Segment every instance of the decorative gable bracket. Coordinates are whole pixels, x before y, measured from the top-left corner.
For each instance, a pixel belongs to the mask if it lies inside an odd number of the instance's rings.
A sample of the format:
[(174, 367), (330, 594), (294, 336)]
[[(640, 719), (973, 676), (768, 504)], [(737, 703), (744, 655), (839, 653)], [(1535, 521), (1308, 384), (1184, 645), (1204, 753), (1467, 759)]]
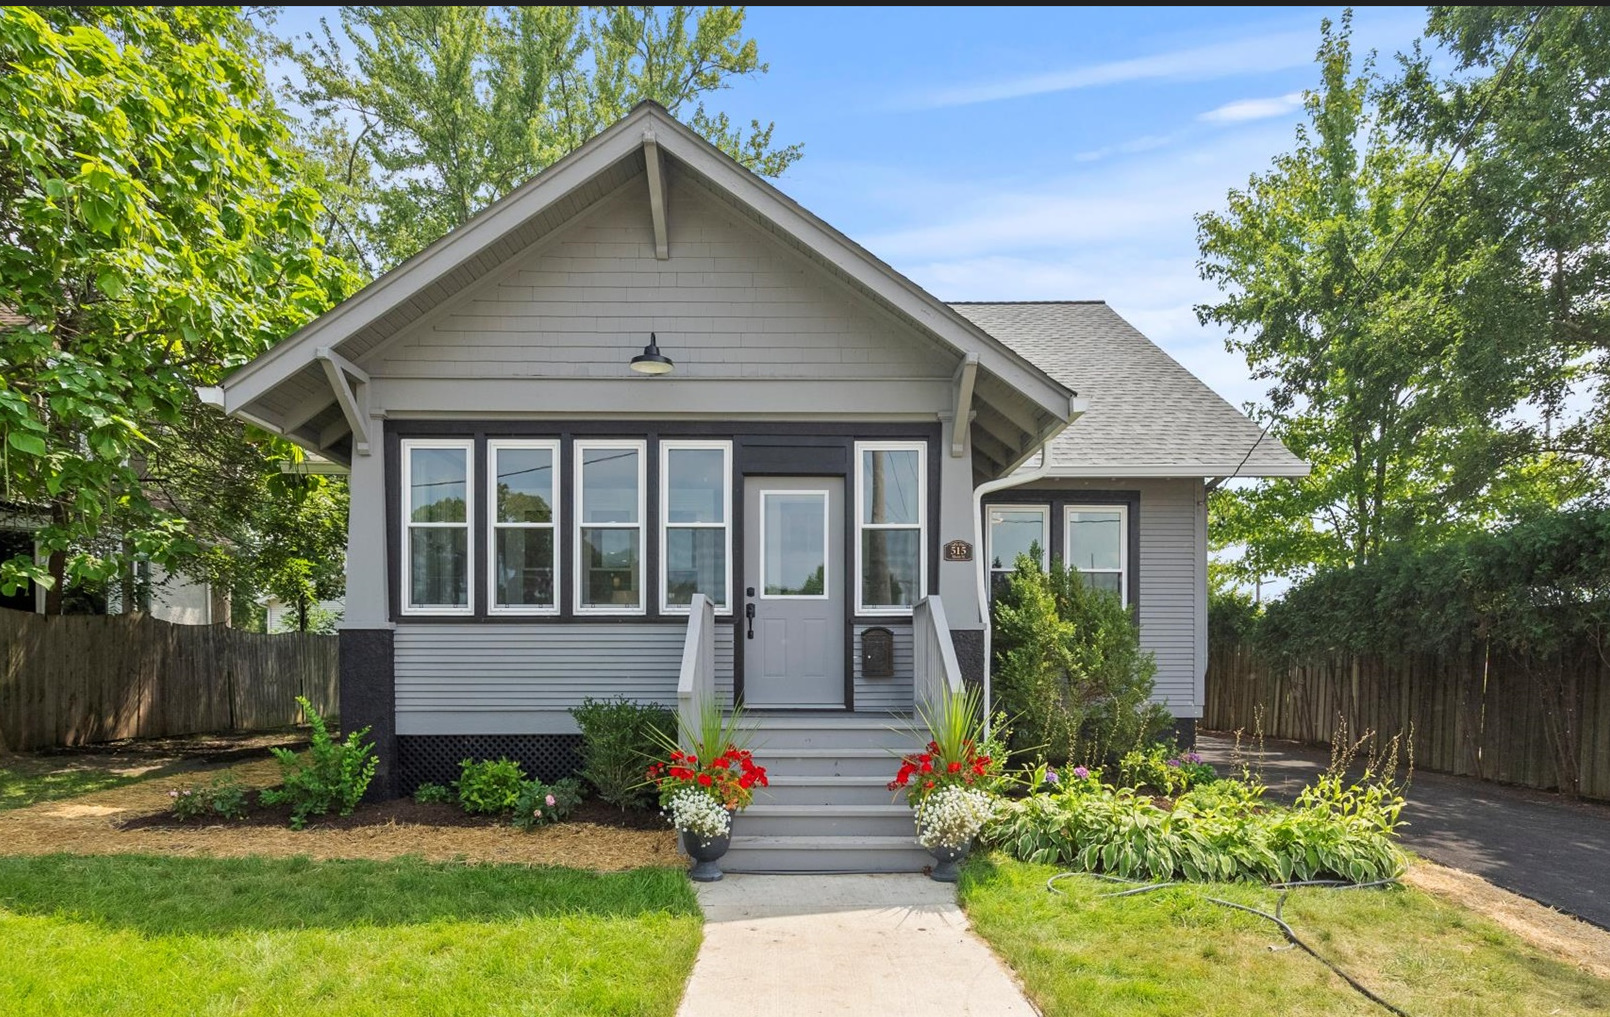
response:
[[(343, 420), (335, 422), (321, 431), (318, 442), (321, 449), (327, 448), (349, 432), (352, 436), (352, 450), (355, 455), (367, 456), (371, 453), (368, 429), (368, 399), (369, 375), (327, 346), (316, 351), (316, 358), (322, 366), (342, 412)], [(354, 389), (351, 381), (358, 383)]]

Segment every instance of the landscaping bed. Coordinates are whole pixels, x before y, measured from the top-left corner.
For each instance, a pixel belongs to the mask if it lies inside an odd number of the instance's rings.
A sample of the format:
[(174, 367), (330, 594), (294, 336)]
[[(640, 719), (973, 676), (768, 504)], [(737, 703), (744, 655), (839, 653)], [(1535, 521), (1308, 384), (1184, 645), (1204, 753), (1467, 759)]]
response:
[[(1315, 1017), (1384, 1013), (1320, 963), (1299, 950), (1286, 949), (1280, 931), (1263, 919), (1211, 903), (1209, 896), (1271, 911), (1278, 894), (1251, 883), (1196, 883), (1123, 898), (1102, 898), (1116, 887), (1085, 874), (1057, 881), (1061, 896), (1047, 891), (1046, 880), (1063, 870), (1060, 866), (1028, 864), (993, 853), (973, 859), (963, 871), (960, 896), (974, 927), (1017, 972), (1035, 1003), (1050, 1017), (1092, 1014), (1157, 1017), (1286, 1013)], [(1383, 890), (1296, 889), (1285, 903), (1283, 915), (1305, 941), (1383, 998), (1417, 1017), (1507, 1017), (1521, 1013), (1584, 1015), (1610, 1013), (1610, 983), (1545, 954), (1483, 917), (1417, 889), (1396, 887)]]
[[(347, 831), (379, 826), (398, 825), (475, 828), (492, 828), (508, 825), (501, 816), (467, 813), (457, 805), (444, 802), (419, 802), (408, 797), (394, 800), (360, 805), (349, 815), (332, 814), (309, 820), (306, 831)], [(120, 830), (162, 829), (171, 830), (195, 830), (201, 828), (288, 827), (291, 814), (289, 805), (265, 805), (253, 803), (243, 817), (236, 819), (181, 820), (168, 809), (128, 818), (117, 825)], [(589, 798), (567, 816), (565, 822), (587, 824), (594, 827), (634, 831), (665, 831), (667, 822), (656, 812), (623, 810)]]

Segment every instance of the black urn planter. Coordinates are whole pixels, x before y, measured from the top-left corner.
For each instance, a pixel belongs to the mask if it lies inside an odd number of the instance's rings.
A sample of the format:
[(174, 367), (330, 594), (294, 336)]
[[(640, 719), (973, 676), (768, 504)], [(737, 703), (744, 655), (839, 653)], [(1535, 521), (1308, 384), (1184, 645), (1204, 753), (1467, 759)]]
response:
[(729, 831), (717, 837), (705, 840), (689, 831), (678, 831), (682, 849), (694, 862), (689, 874), (692, 880), (700, 882), (712, 882), (721, 880), (724, 875), (718, 863), (720, 858), (726, 854), (730, 846), (731, 836), (729, 824)]
[(958, 864), (967, 857), (971, 847), (971, 843), (958, 847), (938, 845), (928, 849), (930, 855), (936, 860), (929, 877), (937, 882), (956, 883), (959, 877)]

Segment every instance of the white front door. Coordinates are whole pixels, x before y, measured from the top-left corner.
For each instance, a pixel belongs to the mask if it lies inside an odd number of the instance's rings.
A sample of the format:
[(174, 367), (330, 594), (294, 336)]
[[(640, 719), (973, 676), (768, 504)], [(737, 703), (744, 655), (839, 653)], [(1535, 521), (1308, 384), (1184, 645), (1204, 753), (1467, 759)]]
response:
[(844, 708), (844, 484), (842, 478), (763, 478), (745, 480), (744, 702), (747, 706), (766, 708)]

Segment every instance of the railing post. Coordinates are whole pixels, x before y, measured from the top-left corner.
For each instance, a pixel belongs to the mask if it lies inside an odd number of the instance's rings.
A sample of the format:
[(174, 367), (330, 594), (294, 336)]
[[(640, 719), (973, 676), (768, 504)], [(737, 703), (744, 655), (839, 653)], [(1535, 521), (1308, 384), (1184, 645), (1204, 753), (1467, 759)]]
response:
[(714, 696), (714, 618), (713, 605), (703, 593), (694, 593), (691, 599), (688, 623), (678, 681), (677, 696), (678, 716), (684, 728), (690, 730), (695, 729), (708, 701)]

